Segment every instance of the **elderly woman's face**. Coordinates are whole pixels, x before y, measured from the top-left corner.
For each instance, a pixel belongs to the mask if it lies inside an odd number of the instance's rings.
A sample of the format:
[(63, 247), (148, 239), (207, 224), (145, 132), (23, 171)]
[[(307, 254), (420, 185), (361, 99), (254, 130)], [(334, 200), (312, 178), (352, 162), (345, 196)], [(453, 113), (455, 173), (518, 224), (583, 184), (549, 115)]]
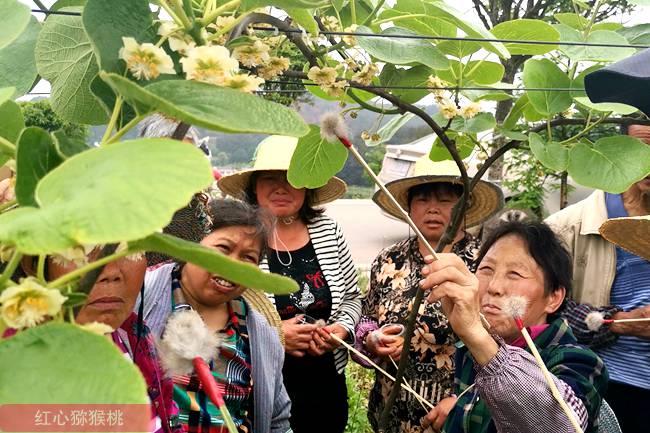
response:
[(479, 265), (476, 274), (479, 281), (479, 291), (481, 303), (481, 310), (492, 326), (491, 330), (509, 342), (515, 339), (520, 335), (513, 318), (504, 312), (506, 301), (513, 296), (521, 296), (529, 302), (522, 318), (525, 326), (532, 326), (546, 323), (547, 315), (552, 313), (558, 309), (562, 303), (565, 294), (564, 290), (557, 290), (546, 296), (544, 292), (545, 283), (543, 271), (533, 258), (529, 255), (527, 247), (523, 239), (515, 235), (506, 235), (493, 244)]
[(268, 210), (276, 217), (286, 217), (298, 214), (305, 200), (306, 191), (304, 188), (298, 189), (291, 186), (287, 180), (285, 171), (267, 171), (261, 173), (257, 178), (254, 189), (259, 206)]
[(411, 201), (409, 214), (411, 218), (427, 240), (436, 243), (440, 240), (450, 221), (452, 211), (454, 206), (460, 198), (449, 189), (437, 187), (433, 184), (431, 190), (414, 195)]
[[(196, 303), (206, 307), (216, 307), (241, 295), (246, 288), (235, 284), (188, 262), (183, 268), (181, 278), (185, 294), (189, 297), (188, 301)], [(258, 265), (261, 258), (262, 238), (256, 232), (255, 227), (241, 226), (232, 226), (216, 230), (201, 241), (202, 245), (216, 250), (233, 259), (254, 265)]]
[[(107, 264), (97, 279), (88, 296), (86, 303), (77, 314), (76, 322), (83, 324), (94, 322), (104, 323), (115, 329), (119, 328), (132, 312), (139, 292), (143, 284), (146, 268), (146, 258), (142, 258), (135, 260), (126, 257)], [(57, 278), (74, 270), (76, 266), (72, 264), (63, 266), (52, 261), (48, 263), (49, 278)]]

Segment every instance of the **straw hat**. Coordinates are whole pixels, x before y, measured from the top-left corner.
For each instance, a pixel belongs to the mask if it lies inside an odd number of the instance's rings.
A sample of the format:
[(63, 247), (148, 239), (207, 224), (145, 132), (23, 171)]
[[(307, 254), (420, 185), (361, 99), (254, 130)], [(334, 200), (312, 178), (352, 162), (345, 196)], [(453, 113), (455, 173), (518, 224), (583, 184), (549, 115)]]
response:
[[(287, 171), (293, 154), (297, 145), (298, 139), (293, 137), (273, 135), (263, 140), (258, 146), (254, 159), (253, 168), (237, 172), (230, 175), (223, 176), (218, 182), (218, 187), (226, 194), (242, 200), (246, 200), (246, 190), (253, 172), (277, 170)], [(336, 177), (332, 177), (325, 185), (314, 190), (314, 206), (322, 205), (335, 200), (343, 195), (347, 188), (345, 182)]]
[(609, 219), (603, 223), (599, 230), (601, 235), (607, 240), (636, 255), (644, 258), (650, 261), (650, 216), (640, 216), (638, 217), (629, 217)]
[[(416, 161), (413, 176), (389, 182), (386, 186), (404, 210), (408, 212), (408, 190), (417, 185), (433, 183), (448, 183), (461, 184), (460, 172), (454, 161), (447, 160), (433, 163), (426, 154)], [(480, 180), (473, 189), (469, 206), (466, 213), (466, 226), (472, 226), (478, 224), (488, 219), (503, 207), (504, 203), (503, 193), (499, 187), (492, 183)], [(373, 195), (373, 200), (382, 210), (399, 219), (403, 219), (400, 211), (389, 199), (383, 191), (379, 190)]]
[(243, 292), (242, 296), (251, 309), (252, 309), (264, 316), (271, 327), (275, 328), (278, 333), (281, 342), (284, 347), (285, 341), (282, 326), (281, 319), (274, 305), (262, 291), (248, 288)]

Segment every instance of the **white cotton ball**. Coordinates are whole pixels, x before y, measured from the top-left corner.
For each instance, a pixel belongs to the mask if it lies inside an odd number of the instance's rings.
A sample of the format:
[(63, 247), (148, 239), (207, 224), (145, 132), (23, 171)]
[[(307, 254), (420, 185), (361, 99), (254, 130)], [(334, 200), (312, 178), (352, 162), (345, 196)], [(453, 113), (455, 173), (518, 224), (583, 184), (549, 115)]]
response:
[(605, 319), (603, 313), (595, 311), (588, 314), (585, 318), (585, 322), (589, 330), (594, 332), (599, 330), (603, 324)]
[(193, 310), (186, 310), (173, 313), (167, 322), (162, 338), (158, 345), (162, 366), (170, 374), (188, 374), (193, 370), (192, 360), (196, 357), (200, 357), (208, 362), (216, 357), (221, 341), (220, 337), (206, 327), (199, 314)]
[(506, 300), (504, 304), (504, 312), (509, 315), (516, 318), (521, 318), (525, 313), (528, 304), (528, 300), (522, 296), (512, 296)]
[(332, 142), (337, 141), (339, 137), (348, 137), (348, 132), (347, 127), (342, 117), (337, 113), (331, 112), (324, 115), (321, 119), (321, 137), (327, 141)]

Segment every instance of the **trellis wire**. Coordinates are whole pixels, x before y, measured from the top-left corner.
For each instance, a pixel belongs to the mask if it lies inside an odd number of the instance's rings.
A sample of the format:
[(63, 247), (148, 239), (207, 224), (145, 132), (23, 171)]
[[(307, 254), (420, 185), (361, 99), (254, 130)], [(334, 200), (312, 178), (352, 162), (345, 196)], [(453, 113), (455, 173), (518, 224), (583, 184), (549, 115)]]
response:
[[(323, 31), (319, 33), (323, 35), (341, 36), (370, 37), (396, 39), (409, 39), (472, 42), (491, 42), (534, 45), (551, 45), (555, 46), (559, 45), (566, 46), (616, 48), (626, 48), (645, 49), (650, 48), (650, 45), (630, 44), (615, 44), (584, 42), (556, 41), (526, 40), (490, 38), (458, 37), (435, 36), (423, 35), (408, 35), (380, 34), (357, 32), (331, 31)], [(304, 30), (294, 29), (279, 29), (275, 27), (269, 27), (253, 26), (253, 30), (276, 31), (286, 33), (304, 33)], [(80, 12), (56, 11), (49, 11), (38, 9), (31, 9), (32, 12), (56, 15), (81, 16)]]

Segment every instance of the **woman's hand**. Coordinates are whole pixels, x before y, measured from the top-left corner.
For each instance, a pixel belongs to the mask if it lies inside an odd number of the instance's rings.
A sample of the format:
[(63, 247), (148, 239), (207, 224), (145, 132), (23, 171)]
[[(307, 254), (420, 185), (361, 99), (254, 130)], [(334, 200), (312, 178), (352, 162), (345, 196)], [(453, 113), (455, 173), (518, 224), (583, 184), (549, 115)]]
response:
[(312, 356), (320, 356), (327, 352), (333, 351), (335, 349), (340, 346), (340, 343), (329, 334), (334, 334), (342, 340), (345, 340), (348, 336), (348, 331), (342, 326), (336, 323), (318, 329), (317, 327), (313, 335), (313, 339), (310, 343), (308, 351)]
[(403, 343), (403, 339), (401, 339), (402, 343), (399, 345), (398, 337), (375, 330), (368, 334), (365, 340), (365, 346), (368, 352), (377, 357), (390, 357), (395, 360), (399, 360), (401, 354)]
[(432, 408), (425, 417), (423, 417), (421, 422), (423, 429), (425, 429), (430, 426), (436, 431), (440, 431), (442, 428), (449, 414), (455, 405), (457, 400), (457, 398), (453, 396), (442, 399), (433, 409)]
[(312, 324), (301, 323), (301, 316), (297, 316), (290, 319), (282, 321), (282, 328), (285, 339), (285, 352), (290, 355), (301, 358), (310, 347), (310, 343), (312, 340), (312, 335), (317, 328), (317, 326)]

